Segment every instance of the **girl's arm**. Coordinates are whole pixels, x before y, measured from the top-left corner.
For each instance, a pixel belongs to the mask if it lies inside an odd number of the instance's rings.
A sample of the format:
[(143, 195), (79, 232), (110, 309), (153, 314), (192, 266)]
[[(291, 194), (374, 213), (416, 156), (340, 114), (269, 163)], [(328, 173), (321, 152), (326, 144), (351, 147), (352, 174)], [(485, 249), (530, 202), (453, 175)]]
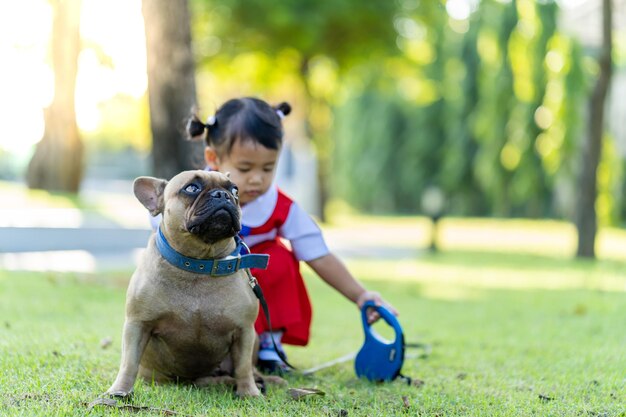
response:
[[(332, 252), (328, 254), (307, 262), (307, 263), (323, 280), (340, 293), (360, 307), (368, 300), (372, 300), (377, 305), (385, 305), (394, 315), (398, 315), (397, 310), (392, 306), (383, 300), (378, 292), (370, 291), (366, 290), (352, 275), (345, 266)], [(368, 318), (371, 321), (378, 319), (378, 313), (372, 312)]]
[[(355, 303), (361, 308), (365, 302), (371, 300), (377, 305), (385, 305), (394, 315), (398, 315), (397, 310), (384, 301), (378, 292), (366, 290), (352, 275), (340, 260), (328, 250), (319, 227), (307, 213), (299, 207), (298, 203), (292, 202), (288, 217), (278, 232), (280, 236), (290, 241), (294, 254), (298, 260), (303, 260), (328, 284), (351, 301)], [(372, 308), (368, 315), (368, 321), (373, 322), (378, 318), (378, 313)]]

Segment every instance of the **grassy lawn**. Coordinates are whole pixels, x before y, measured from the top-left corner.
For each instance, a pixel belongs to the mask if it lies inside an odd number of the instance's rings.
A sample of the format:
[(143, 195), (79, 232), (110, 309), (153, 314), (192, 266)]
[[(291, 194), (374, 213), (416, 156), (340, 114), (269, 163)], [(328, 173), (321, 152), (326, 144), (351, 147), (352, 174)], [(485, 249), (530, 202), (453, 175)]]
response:
[[(315, 387), (327, 394), (293, 400), (284, 387), (270, 387), (266, 398), (247, 401), (236, 400), (227, 386), (202, 389), (181, 385), (153, 386), (138, 381), (131, 404), (173, 411), (180, 415), (225, 416), (297, 415), (344, 416), (415, 415), (432, 416), (626, 416), (626, 264), (615, 262), (588, 263), (526, 255), (474, 253), (454, 251), (435, 255), (421, 255), (410, 261), (360, 261), (348, 265), (369, 287), (379, 290), (400, 310), (407, 341), (430, 343), (433, 352), (426, 358), (407, 358), (402, 372), (425, 382), (420, 388), (398, 382), (379, 384), (356, 380), (351, 361), (322, 371), (311, 377), (289, 377), (290, 387)], [(119, 363), (125, 287), (130, 271), (94, 275), (0, 272), (0, 416), (102, 416), (135, 414), (130, 410), (99, 406), (89, 410), (87, 404), (99, 397), (114, 380)], [(289, 358), (297, 367), (306, 368), (359, 349), (363, 337), (357, 311), (307, 271), (307, 280), (314, 303), (315, 314), (312, 343), (306, 348), (288, 349)], [(164, 415), (157, 410), (145, 410), (136, 415)], [(111, 339), (110, 346), (102, 348), (102, 339)]]

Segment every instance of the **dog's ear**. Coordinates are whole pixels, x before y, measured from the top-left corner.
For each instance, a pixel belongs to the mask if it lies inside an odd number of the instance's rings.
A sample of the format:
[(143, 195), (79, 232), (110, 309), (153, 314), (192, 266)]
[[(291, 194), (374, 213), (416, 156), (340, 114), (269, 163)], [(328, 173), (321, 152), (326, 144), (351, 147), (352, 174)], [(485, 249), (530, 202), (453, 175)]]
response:
[(147, 177), (139, 177), (135, 179), (133, 186), (134, 193), (137, 198), (149, 211), (152, 216), (156, 216), (162, 212), (164, 208), (164, 200), (163, 196), (167, 180), (159, 179), (152, 177)]

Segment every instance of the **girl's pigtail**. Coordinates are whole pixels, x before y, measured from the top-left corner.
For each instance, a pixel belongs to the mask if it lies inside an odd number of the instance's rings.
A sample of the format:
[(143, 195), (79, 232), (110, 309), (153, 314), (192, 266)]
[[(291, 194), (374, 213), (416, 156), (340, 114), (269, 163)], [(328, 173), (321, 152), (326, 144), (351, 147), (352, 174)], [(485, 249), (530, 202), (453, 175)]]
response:
[(281, 120), (286, 116), (290, 114), (291, 110), (291, 106), (286, 102), (283, 102), (274, 107), (274, 109)]
[(190, 140), (197, 140), (203, 137), (205, 130), (208, 130), (208, 126), (201, 122), (199, 118), (194, 114), (188, 120), (186, 128), (186, 131)]

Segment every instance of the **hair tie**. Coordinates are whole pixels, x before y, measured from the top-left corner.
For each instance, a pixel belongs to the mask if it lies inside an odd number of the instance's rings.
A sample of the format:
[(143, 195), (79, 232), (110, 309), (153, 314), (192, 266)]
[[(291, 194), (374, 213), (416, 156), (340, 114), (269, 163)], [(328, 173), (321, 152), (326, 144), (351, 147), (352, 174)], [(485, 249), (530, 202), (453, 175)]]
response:
[(277, 108), (276, 113), (282, 121), (285, 117), (285, 115), (282, 110), (278, 109)]
[(207, 119), (207, 123), (205, 123), (209, 126), (214, 126), (216, 122), (216, 117), (214, 114)]

